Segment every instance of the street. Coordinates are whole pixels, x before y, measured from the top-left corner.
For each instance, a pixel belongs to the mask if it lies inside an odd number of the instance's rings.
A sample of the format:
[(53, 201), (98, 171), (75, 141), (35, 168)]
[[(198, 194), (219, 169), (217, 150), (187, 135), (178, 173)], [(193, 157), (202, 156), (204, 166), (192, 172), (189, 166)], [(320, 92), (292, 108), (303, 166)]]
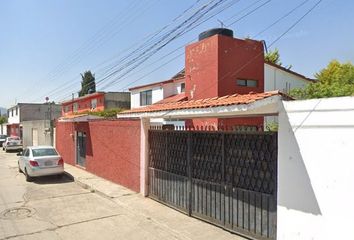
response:
[(32, 182), (26, 182), (23, 174), (18, 172), (16, 153), (6, 153), (0, 150), (0, 239), (134, 239), (242, 239), (237, 236), (219, 228), (187, 216), (149, 199), (143, 198), (136, 194), (132, 197), (125, 193), (127, 201), (120, 198), (108, 199), (92, 191), (85, 189), (66, 176), (60, 179), (53, 177), (44, 177), (36, 179)]

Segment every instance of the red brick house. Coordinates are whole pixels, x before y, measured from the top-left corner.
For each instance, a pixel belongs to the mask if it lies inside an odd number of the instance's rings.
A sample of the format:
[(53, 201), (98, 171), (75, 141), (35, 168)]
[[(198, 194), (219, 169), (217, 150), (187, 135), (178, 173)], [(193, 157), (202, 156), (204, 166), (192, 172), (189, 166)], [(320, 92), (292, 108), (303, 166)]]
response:
[(91, 94), (90, 94), (70, 100), (66, 101), (62, 103), (62, 116), (69, 116), (75, 113), (94, 112), (103, 111), (108, 109), (117, 108), (130, 109), (130, 92), (96, 92)]
[[(185, 68), (179, 73), (171, 79), (160, 82), (130, 88), (131, 96), (132, 109), (143, 107), (147, 105), (190, 100), (194, 100), (218, 97), (235, 94), (247, 94), (251, 92), (259, 93), (277, 90), (287, 93), (294, 88), (301, 88), (312, 82), (312, 80), (300, 74), (275, 64), (264, 62), (264, 45), (262, 41), (234, 38), (232, 30), (219, 28), (207, 31), (200, 34), (199, 41), (186, 46), (185, 51)], [(154, 124), (166, 124), (204, 126), (218, 126), (223, 125), (232, 126), (243, 125), (260, 127), (264, 125), (264, 119), (273, 120), (272, 117), (254, 117), (250, 118), (244, 117), (245, 118), (230, 119), (214, 118), (210, 119), (196, 120), (196, 119), (185, 121), (177, 119), (172, 120), (168, 119), (160, 119)]]

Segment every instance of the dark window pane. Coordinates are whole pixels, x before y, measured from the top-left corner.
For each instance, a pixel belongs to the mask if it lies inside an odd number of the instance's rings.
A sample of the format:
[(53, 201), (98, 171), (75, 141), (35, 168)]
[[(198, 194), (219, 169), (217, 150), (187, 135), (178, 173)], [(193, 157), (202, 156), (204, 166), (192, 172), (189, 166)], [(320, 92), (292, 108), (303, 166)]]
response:
[(237, 81), (237, 85), (240, 86), (247, 86), (247, 81), (245, 80), (238, 79)]
[(181, 86), (181, 92), (185, 92), (185, 83), (182, 83)]
[(152, 90), (148, 90), (146, 91), (140, 92), (140, 106), (143, 106), (152, 104)]
[(257, 87), (257, 85), (258, 81), (256, 80), (247, 80), (247, 86), (250, 87)]

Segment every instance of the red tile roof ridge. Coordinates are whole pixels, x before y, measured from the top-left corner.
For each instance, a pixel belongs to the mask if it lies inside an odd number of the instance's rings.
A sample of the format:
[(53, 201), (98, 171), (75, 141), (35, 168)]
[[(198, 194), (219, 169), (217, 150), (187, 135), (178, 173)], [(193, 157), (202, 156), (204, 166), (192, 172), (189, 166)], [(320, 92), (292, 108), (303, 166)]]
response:
[(288, 99), (292, 98), (278, 90), (274, 90), (276, 91), (272, 91), (260, 93), (236, 94), (230, 95), (226, 95), (221, 97), (217, 97), (202, 99), (197, 99), (176, 102), (172, 102), (159, 104), (150, 105), (146, 107), (133, 109), (122, 112), (121, 114), (134, 113), (144, 112), (165, 111), (170, 111), (180, 109), (206, 108), (221, 106), (225, 106), (243, 104), (247, 104), (255, 102), (272, 96), (279, 95)]

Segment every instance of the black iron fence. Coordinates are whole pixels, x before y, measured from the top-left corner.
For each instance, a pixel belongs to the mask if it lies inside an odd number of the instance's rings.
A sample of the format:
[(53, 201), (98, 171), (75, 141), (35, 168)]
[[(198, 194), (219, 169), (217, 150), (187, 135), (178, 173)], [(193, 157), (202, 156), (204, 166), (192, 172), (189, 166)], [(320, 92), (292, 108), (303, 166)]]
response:
[(276, 200), (277, 148), (277, 134), (272, 132), (262, 132), (242, 133), (222, 131), (184, 131), (162, 130), (149, 130), (150, 157), (149, 162), (149, 196), (154, 199), (173, 207), (191, 216), (197, 217), (218, 225), (228, 230), (232, 231), (258, 239), (276, 239)]

